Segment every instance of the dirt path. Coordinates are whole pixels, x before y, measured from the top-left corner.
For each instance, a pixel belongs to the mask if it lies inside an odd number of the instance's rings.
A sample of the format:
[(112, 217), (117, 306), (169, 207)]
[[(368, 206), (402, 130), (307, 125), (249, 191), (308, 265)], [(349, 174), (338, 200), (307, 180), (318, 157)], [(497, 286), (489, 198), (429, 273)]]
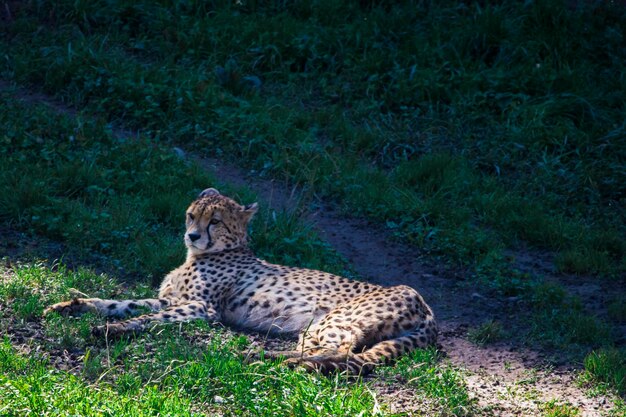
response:
[[(549, 366), (545, 353), (521, 348), (509, 343), (502, 343), (480, 347), (467, 340), (467, 332), (469, 328), (493, 319), (506, 323), (507, 311), (514, 313), (516, 300), (499, 300), (480, 293), (478, 289), (463, 281), (463, 271), (446, 269), (423, 257), (416, 248), (397, 242), (389, 231), (366, 220), (347, 218), (317, 201), (313, 212), (305, 211), (303, 215), (318, 232), (322, 238), (350, 262), (357, 273), (369, 281), (385, 285), (406, 284), (418, 289), (436, 313), (441, 329), (439, 344), (452, 364), (467, 370), (466, 383), (486, 413), (501, 416), (538, 415), (540, 404), (553, 400), (579, 407), (582, 417), (602, 416), (611, 409), (611, 400), (603, 396), (590, 398), (576, 384), (577, 372), (575, 368), (567, 365), (556, 368)], [(214, 159), (193, 158), (222, 181), (240, 186), (247, 186), (257, 191), (264, 202), (276, 210), (302, 210), (298, 192), (275, 181), (253, 178), (237, 167)], [(405, 392), (395, 412), (412, 411), (411, 404)], [(390, 401), (396, 395), (389, 394)]]
[[(582, 417), (606, 415), (613, 405), (611, 399), (605, 396), (589, 397), (576, 384), (577, 369), (566, 365), (556, 368), (548, 366), (544, 353), (523, 348), (510, 343), (503, 343), (480, 347), (468, 341), (467, 330), (488, 320), (495, 319), (505, 324), (515, 313), (516, 299), (502, 300), (491, 297), (464, 280), (464, 271), (447, 269), (422, 256), (417, 249), (397, 242), (388, 230), (362, 219), (347, 218), (321, 202), (316, 202), (316, 209), (312, 212), (303, 205), (298, 191), (277, 182), (253, 177), (237, 167), (214, 159), (203, 159), (186, 153), (180, 149), (175, 149), (179, 156), (194, 160), (216, 175), (221, 181), (240, 186), (248, 186), (258, 192), (262, 202), (277, 210), (303, 210), (303, 216), (319, 232), (320, 236), (339, 252), (364, 279), (387, 285), (407, 284), (419, 290), (435, 312), (441, 327), (440, 346), (452, 365), (466, 370), (466, 383), (485, 415), (506, 416), (526, 416), (539, 415), (541, 403), (553, 400), (579, 407)], [(76, 116), (77, 112), (48, 96), (15, 88), (0, 80), (0, 91), (9, 91), (19, 99), (29, 103), (47, 105), (56, 112)], [(411, 390), (392, 391), (381, 388), (379, 396), (397, 412), (425, 411), (413, 399)], [(118, 128), (112, 128), (113, 134), (119, 137), (137, 136), (135, 132)]]

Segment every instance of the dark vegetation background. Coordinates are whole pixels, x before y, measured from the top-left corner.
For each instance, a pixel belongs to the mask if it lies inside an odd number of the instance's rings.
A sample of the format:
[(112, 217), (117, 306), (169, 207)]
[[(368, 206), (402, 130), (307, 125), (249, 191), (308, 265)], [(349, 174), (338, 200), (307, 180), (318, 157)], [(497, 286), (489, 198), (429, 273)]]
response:
[(78, 108), (87, 108), (106, 119), (140, 131), (156, 140), (179, 143), (214, 156), (233, 157), (262, 174), (286, 178), (350, 208), (351, 212), (375, 217), (420, 246), (461, 262), (491, 262), (501, 248), (524, 244), (556, 252), (558, 268), (569, 272), (614, 275), (624, 272), (624, 196), (626, 180), (624, 166), (624, 8), (611, 2), (507, 2), (488, 4), (469, 2), (302, 2), (256, 3), (80, 1), (76, 2), (24, 2), (15, 6), (5, 27), (4, 76), (41, 88)]

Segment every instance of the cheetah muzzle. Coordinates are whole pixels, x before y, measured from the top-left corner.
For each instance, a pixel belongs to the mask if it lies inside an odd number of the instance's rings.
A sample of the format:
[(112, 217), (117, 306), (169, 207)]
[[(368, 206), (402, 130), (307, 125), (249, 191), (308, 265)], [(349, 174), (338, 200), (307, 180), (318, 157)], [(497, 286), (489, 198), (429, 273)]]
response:
[(130, 317), (149, 310), (146, 314), (94, 328), (93, 335), (110, 337), (131, 332), (141, 332), (153, 323), (174, 322), (202, 319), (257, 331), (300, 335), (295, 351), (270, 353), (270, 356), (284, 356), (288, 364), (326, 373), (335, 370), (356, 374), (367, 374), (376, 365), (390, 361), (407, 352), (435, 344), (437, 336), (437, 325), (432, 311), (417, 291), (407, 286), (386, 287), (352, 280), (321, 271), (271, 264), (256, 257), (248, 247), (247, 227), (258, 207), (256, 203), (244, 207), (210, 187), (203, 191), (187, 210), (184, 241), (188, 251), (186, 261), (166, 276), (159, 289), (158, 298), (133, 300), (107, 300), (95, 298), (80, 298), (50, 306), (44, 313), (80, 314), (91, 310), (107, 317)]

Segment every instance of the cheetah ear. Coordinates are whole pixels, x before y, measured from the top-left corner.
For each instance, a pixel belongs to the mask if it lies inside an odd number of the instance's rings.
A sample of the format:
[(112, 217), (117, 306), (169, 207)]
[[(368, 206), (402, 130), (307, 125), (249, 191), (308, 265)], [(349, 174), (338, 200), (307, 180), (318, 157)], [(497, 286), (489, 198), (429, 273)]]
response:
[(241, 212), (243, 216), (246, 221), (249, 221), (258, 210), (258, 203), (253, 203), (248, 205), (242, 206), (241, 211)]
[(198, 198), (208, 197), (211, 196), (220, 195), (220, 193), (217, 189), (213, 188), (208, 188), (204, 190), (198, 195)]

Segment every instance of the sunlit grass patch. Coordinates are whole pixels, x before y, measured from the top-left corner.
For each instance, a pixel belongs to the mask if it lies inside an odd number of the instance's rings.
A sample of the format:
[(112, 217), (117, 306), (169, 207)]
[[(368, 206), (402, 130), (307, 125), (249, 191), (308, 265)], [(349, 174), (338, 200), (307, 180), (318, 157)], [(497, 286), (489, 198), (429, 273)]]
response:
[(543, 417), (575, 417), (580, 416), (580, 411), (575, 407), (569, 404), (562, 404), (555, 400), (554, 400), (547, 403), (542, 406), (543, 411), (542, 414)]
[(43, 359), (21, 357), (6, 339), (0, 346), (0, 392), (3, 399), (0, 408), (0, 413), (34, 414), (44, 416), (57, 416), (113, 414), (123, 416), (153, 415), (155, 413), (172, 414), (186, 416), (191, 415), (189, 400), (178, 396), (167, 395), (159, 392), (152, 386), (144, 386), (136, 397), (120, 396), (110, 387), (102, 385), (96, 387), (71, 374), (49, 368)]
[(407, 385), (415, 389), (418, 396), (435, 400), (441, 410), (442, 415), (451, 415), (460, 416), (471, 415), (477, 408), (470, 396), (462, 375), (460, 371), (440, 361), (440, 357), (435, 349), (418, 349), (402, 357), (391, 367), (382, 368), (380, 372), (389, 377), (394, 376), (401, 379)]
[(614, 389), (622, 396), (626, 394), (626, 351), (623, 349), (612, 348), (608, 349), (601, 349), (590, 353), (584, 360), (585, 372), (585, 378), (603, 383)]
[(152, 374), (152, 380), (142, 381), (131, 372), (119, 371), (114, 382), (101, 382), (94, 384), (78, 376), (49, 368), (45, 361), (23, 358), (5, 342), (0, 346), (0, 369), (4, 370), (0, 377), (3, 402), (0, 411), (10, 410), (41, 415), (95, 415), (111, 413), (118, 415), (202, 415), (219, 412), (227, 414), (273, 416), (304, 415), (308, 416), (329, 415), (337, 416), (376, 415), (371, 396), (363, 385), (316, 377), (312, 375), (288, 371), (281, 367), (271, 366), (242, 368), (227, 355), (212, 351), (186, 363), (172, 363), (166, 368)]
[(51, 303), (58, 301), (63, 297), (70, 297), (72, 290), (80, 288), (82, 292), (94, 295), (103, 295), (114, 292), (117, 287), (117, 282), (104, 274), (97, 274), (85, 268), (81, 268), (70, 271), (62, 264), (56, 263), (52, 272), (45, 263), (15, 264), (11, 269), (1, 268), (2, 274), (0, 290), (0, 302), (11, 305), (14, 312), (19, 318), (28, 321), (40, 316), (46, 306)]

